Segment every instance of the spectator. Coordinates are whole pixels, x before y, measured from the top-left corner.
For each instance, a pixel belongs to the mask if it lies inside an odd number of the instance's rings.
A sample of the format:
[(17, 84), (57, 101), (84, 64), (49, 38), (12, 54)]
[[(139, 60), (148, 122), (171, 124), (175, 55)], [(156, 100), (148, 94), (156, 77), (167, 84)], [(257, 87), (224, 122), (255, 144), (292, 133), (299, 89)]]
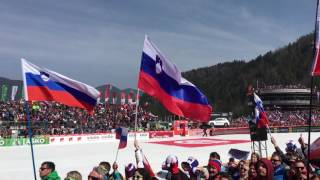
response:
[(82, 180), (82, 178), (81, 174), (77, 171), (70, 171), (69, 173), (68, 171), (66, 178), (63, 180)]
[(125, 168), (125, 176), (127, 180), (133, 180), (134, 178), (135, 173), (136, 169), (135, 165), (133, 163), (129, 163)]
[(135, 153), (137, 168), (135, 172), (135, 177), (140, 177), (144, 179), (148, 180), (152, 178), (151, 176), (154, 176), (153, 172), (151, 172), (151, 166), (149, 170), (147, 166), (146, 168), (145, 165), (143, 161), (144, 156), (141, 147), (139, 145), (137, 140), (135, 139), (134, 143), (135, 149), (136, 147)]
[(254, 164), (256, 164), (260, 159), (260, 155), (258, 153), (254, 152), (251, 154), (250, 162)]
[(220, 155), (216, 152), (211, 152), (209, 157), (209, 161), (212, 160), (216, 160), (216, 159), (220, 160)]
[(245, 163), (244, 162), (242, 166), (240, 163), (239, 167), (240, 175), (239, 179), (242, 180), (248, 180), (249, 176), (249, 173), (248, 175), (249, 168), (247, 164)]
[(198, 180), (196, 179), (200, 178), (200, 173), (197, 172), (197, 167), (199, 164), (198, 160), (192, 157), (188, 157), (187, 161), (181, 163), (182, 169), (189, 174), (191, 180)]
[(274, 176), (273, 174), (274, 178), (272, 179), (277, 180), (286, 180), (287, 178), (287, 173), (285, 167), (282, 163), (282, 161), (280, 155), (276, 152), (274, 152), (271, 157), (271, 161), (274, 169)]
[(227, 164), (227, 171), (232, 178), (233, 179), (239, 179), (240, 174), (238, 173), (240, 173), (237, 165), (234, 158), (229, 158), (229, 162)]
[(269, 159), (263, 158), (261, 159), (257, 162), (257, 174), (258, 174), (257, 178), (260, 180), (272, 180), (274, 171), (273, 172), (273, 167), (271, 161), (267, 160)]
[(256, 164), (255, 164), (251, 162), (249, 165), (248, 178), (250, 180), (256, 180), (258, 175), (257, 172), (256, 168)]
[(124, 180), (124, 179), (122, 175), (118, 170), (118, 165), (115, 161), (112, 166), (113, 170), (112, 174), (110, 175), (110, 179), (115, 180)]
[(171, 176), (171, 180), (188, 180), (189, 178), (183, 171), (179, 169), (178, 158), (174, 155), (171, 155), (167, 156), (167, 157), (163, 167), (163, 170), (168, 170), (170, 172)]
[(220, 161), (216, 160), (210, 160), (207, 167), (209, 174), (209, 180), (215, 180), (220, 178), (221, 166), (221, 165)]
[(295, 179), (307, 179), (307, 175), (308, 176), (306, 167), (304, 163), (305, 162), (301, 160), (297, 160), (294, 164), (294, 171), (295, 171), (294, 175), (290, 178)]
[(105, 161), (101, 161), (103, 162), (100, 162), (98, 168), (99, 166), (99, 171), (102, 172), (100, 173), (104, 175), (104, 180), (106, 180), (110, 179), (109, 176), (110, 178), (110, 174), (109, 174), (111, 167), (110, 163)]
[(46, 161), (42, 163), (40, 168), (39, 169), (39, 174), (42, 180), (60, 180), (60, 178), (56, 170), (55, 169), (55, 165), (54, 163), (49, 161)]
[(99, 172), (98, 167), (94, 167), (92, 171), (90, 172), (88, 176), (88, 180), (104, 180), (104, 176), (103, 173)]

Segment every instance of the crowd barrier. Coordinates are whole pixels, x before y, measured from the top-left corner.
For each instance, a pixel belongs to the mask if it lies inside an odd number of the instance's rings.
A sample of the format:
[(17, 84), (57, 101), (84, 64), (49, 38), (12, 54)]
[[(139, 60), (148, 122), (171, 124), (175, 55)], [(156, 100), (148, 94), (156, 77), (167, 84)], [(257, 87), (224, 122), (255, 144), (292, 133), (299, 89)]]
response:
[[(37, 145), (50, 144), (48, 145), (61, 144), (67, 144), (90, 143), (107, 142), (111, 142), (120, 141), (116, 137), (115, 133), (103, 133), (99, 134), (85, 134), (65, 135), (43, 136), (36, 136), (32, 138), (33, 144)], [(149, 131), (147, 132), (137, 132), (136, 134), (138, 140), (146, 140), (154, 138), (163, 138), (174, 137), (174, 131)], [(29, 145), (29, 138), (18, 137), (16, 138), (0, 138), (0, 147), (18, 146)], [(215, 128), (213, 132), (214, 135), (237, 134), (250, 134), (249, 128), (245, 127), (240, 128)], [(272, 133), (279, 133), (302, 132), (308, 132), (308, 126), (300, 126), (298, 127), (271, 127), (270, 129)], [(203, 129), (188, 129), (188, 136), (199, 136), (203, 135)], [(128, 141), (133, 141), (135, 137), (135, 132), (128, 132)], [(311, 132), (320, 132), (320, 126), (311, 126)], [(210, 135), (209, 129), (207, 131), (208, 135)]]

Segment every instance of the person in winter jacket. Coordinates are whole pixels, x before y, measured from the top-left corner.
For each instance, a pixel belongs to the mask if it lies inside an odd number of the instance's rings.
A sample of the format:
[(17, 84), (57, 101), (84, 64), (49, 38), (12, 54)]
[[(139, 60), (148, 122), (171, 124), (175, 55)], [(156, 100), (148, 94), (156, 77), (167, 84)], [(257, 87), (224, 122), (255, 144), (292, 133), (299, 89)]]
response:
[(271, 157), (271, 161), (274, 169), (274, 176), (273, 174), (274, 178), (272, 179), (277, 180), (286, 180), (287, 178), (287, 174), (285, 165), (282, 162), (282, 160), (280, 156), (277, 152), (274, 152)]
[(55, 165), (54, 163), (49, 161), (46, 161), (42, 163), (40, 168), (39, 169), (39, 174), (41, 178), (41, 180), (60, 180), (60, 178), (56, 170), (55, 169)]
[(251, 162), (249, 165), (248, 178), (248, 180), (256, 180), (258, 175), (257, 174), (256, 166), (255, 163)]
[(220, 179), (221, 166), (221, 162), (218, 160), (210, 160), (207, 167), (209, 175), (209, 178), (207, 179), (212, 180), (216, 180)]
[(167, 156), (166, 160), (163, 164), (162, 169), (164, 170), (168, 170), (170, 172), (171, 176), (171, 180), (189, 180), (190, 178), (178, 167), (179, 165), (177, 156), (173, 155), (168, 155), (170, 156)]
[(196, 180), (200, 178), (200, 173), (198, 172), (198, 168), (197, 168), (199, 164), (198, 160), (193, 157), (188, 157), (187, 161), (181, 163), (181, 166), (184, 171), (188, 173), (191, 180)]
[(124, 180), (124, 179), (122, 175), (118, 170), (118, 165), (115, 161), (112, 166), (113, 170), (112, 174), (110, 176), (110, 180)]
[(149, 165), (145, 163), (144, 162), (144, 156), (141, 147), (140, 147), (138, 142), (135, 138), (134, 145), (136, 149), (135, 150), (136, 165), (136, 169), (134, 172), (133, 179), (136, 180), (142, 179), (145, 180), (150, 180), (152, 179), (154, 175), (153, 171)]
[(257, 171), (258, 175), (257, 179), (262, 180), (272, 180), (274, 171), (273, 168), (271, 161), (265, 158), (261, 158), (257, 163)]

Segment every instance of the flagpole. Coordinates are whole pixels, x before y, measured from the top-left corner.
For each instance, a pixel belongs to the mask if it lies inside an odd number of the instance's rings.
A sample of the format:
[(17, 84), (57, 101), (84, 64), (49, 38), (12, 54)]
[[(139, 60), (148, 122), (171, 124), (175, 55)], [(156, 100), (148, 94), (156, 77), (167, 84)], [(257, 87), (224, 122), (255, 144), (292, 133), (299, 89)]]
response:
[[(308, 166), (307, 171), (307, 175), (308, 173), (307, 179), (309, 179), (310, 163), (310, 151), (311, 135), (311, 128), (312, 112), (312, 100), (313, 84), (313, 76), (311, 76), (311, 80), (310, 97), (309, 113), (308, 126), (308, 147), (307, 162)], [(319, 3), (319, 0), (318, 1)]]
[(25, 101), (25, 106), (27, 115), (28, 127), (29, 140), (31, 149), (32, 160), (33, 168), (34, 175), (34, 179), (37, 180), (36, 173), (35, 165), (34, 152), (33, 148), (32, 135), (31, 122), (29, 110), (28, 101)]
[[(320, 37), (318, 35), (319, 27), (318, 16), (319, 0), (317, 0), (316, 13), (315, 29), (314, 34), (314, 44), (313, 48), (314, 64), (312, 67), (310, 91), (310, 100), (309, 111), (308, 128), (308, 143), (307, 166), (308, 164), (307, 173), (307, 180), (309, 180), (310, 166), (310, 152), (311, 134), (311, 130), (312, 108), (312, 101), (313, 85), (313, 81), (314, 71), (316, 66), (317, 61), (316, 52), (316, 47), (317, 45)], [(315, 67), (313, 67), (314, 65)]]
[(118, 155), (119, 151), (119, 146), (116, 153), (115, 161), (114, 162), (118, 161), (117, 160)]
[(140, 98), (139, 100), (139, 95), (140, 91), (138, 87), (137, 91), (136, 100), (136, 107), (135, 112), (136, 110), (135, 119), (135, 140), (136, 140), (137, 126), (138, 111), (139, 102)]
[(270, 128), (268, 124), (266, 125), (268, 132), (268, 133), (271, 139), (272, 136)]

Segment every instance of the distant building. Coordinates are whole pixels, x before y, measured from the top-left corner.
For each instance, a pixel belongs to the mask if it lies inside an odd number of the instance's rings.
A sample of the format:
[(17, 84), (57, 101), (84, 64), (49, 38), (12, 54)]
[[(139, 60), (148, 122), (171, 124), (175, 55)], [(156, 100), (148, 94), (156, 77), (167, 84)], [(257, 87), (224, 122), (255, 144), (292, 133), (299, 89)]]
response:
[[(269, 110), (273, 110), (277, 109), (286, 111), (295, 110), (305, 110), (309, 109), (310, 101), (310, 89), (306, 88), (277, 88), (273, 89), (267, 88), (269, 89), (261, 89), (260, 88), (258, 92), (256, 92), (262, 100), (264, 105), (265, 109)], [(312, 96), (313, 98), (313, 104), (318, 107), (320, 103), (319, 102), (319, 98), (320, 94), (319, 90), (315, 90)], [(249, 95), (249, 100), (248, 104), (249, 106), (253, 106), (253, 97)]]

